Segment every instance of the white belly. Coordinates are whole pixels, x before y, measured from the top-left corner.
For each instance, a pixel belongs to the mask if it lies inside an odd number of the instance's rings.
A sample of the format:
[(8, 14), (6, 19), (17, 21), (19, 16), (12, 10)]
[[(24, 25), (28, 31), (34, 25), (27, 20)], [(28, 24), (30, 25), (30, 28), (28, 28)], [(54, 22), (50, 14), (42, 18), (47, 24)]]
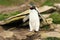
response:
[(39, 28), (40, 24), (38, 13), (36, 10), (31, 10), (29, 16), (29, 23), (30, 25), (34, 30), (38, 28), (39, 30), (38, 26)]
[(31, 10), (29, 16), (30, 21), (31, 20), (36, 20), (34, 21), (39, 20), (38, 13), (36, 10)]

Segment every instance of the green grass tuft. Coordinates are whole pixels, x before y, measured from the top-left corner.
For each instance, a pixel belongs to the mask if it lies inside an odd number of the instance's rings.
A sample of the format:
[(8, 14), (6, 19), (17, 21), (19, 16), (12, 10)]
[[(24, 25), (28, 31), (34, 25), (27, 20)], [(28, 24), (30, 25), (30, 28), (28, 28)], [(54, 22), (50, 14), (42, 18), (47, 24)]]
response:
[(49, 5), (49, 6), (53, 5), (53, 2), (51, 0), (47, 0), (43, 5)]
[(60, 38), (52, 37), (47, 37), (49, 38), (45, 38), (45, 40), (60, 40)]
[(54, 14), (51, 14), (50, 18), (53, 18), (53, 22), (57, 24), (60, 24), (60, 14), (56, 12), (52, 13)]

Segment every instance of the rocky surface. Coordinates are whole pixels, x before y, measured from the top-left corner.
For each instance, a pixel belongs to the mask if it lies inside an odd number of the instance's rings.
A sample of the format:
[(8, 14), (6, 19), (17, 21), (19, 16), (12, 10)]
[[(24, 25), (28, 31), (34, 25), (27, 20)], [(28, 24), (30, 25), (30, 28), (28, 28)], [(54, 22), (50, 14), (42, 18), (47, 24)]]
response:
[[(48, 15), (47, 17), (47, 14), (42, 16), (44, 16), (44, 17), (49, 19), (47, 19), (46, 20), (48, 24), (50, 24), (51, 29), (55, 29), (53, 31), (47, 30), (43, 30), (39, 29), (41, 30), (37, 32), (32, 31), (31, 33), (29, 30), (29, 28), (13, 28), (8, 30), (4, 30), (1, 25), (0, 28), (0, 40), (44, 40), (44, 38), (51, 37), (55, 37), (60, 38), (60, 24), (54, 24), (52, 23), (53, 19), (49, 18), (48, 18), (50, 15), (52, 14), (48, 14)], [(47, 10), (42, 9), (44, 11), (48, 10), (46, 9), (47, 7), (48, 6), (44, 6), (44, 8)], [(22, 15), (25, 13), (21, 14)], [(51, 8), (50, 6), (49, 8)], [(52, 8), (53, 8), (53, 7), (52, 6)], [(20, 14), (19, 13), (19, 15), (20, 15)]]
[(16, 29), (5, 30), (1, 32), (0, 33), (0, 40), (43, 40), (44, 38), (51, 37), (55, 37), (60, 38), (60, 33), (59, 32), (54, 30), (55, 31), (46, 31), (42, 30), (44, 31), (41, 30), (37, 32), (32, 31), (31, 33), (29, 30), (29, 28), (25, 28), (27, 29), (23, 28), (19, 29), (15, 28)]
[(32, 32), (31, 32), (27, 29), (21, 29), (17, 30), (9, 31), (4, 31), (0, 33), (0, 40), (2, 39), (3, 40), (37, 40), (39, 35), (36, 34), (38, 33)]

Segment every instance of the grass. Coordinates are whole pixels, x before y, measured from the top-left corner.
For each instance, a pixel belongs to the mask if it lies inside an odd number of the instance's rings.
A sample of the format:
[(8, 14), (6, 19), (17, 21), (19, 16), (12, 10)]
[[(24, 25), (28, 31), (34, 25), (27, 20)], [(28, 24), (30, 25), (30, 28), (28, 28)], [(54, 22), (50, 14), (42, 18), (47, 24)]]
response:
[(19, 1), (15, 0), (0, 0), (0, 5), (10, 6), (11, 5), (19, 5), (24, 3), (26, 1), (24, 0), (17, 0)]
[(44, 40), (60, 40), (60, 38), (53, 37), (49, 37)]
[(60, 14), (56, 12), (52, 13), (54, 14), (51, 14), (50, 18), (53, 18), (53, 22), (57, 24), (60, 24)]
[[(58, 24), (60, 24), (60, 14), (57, 12), (55, 12), (51, 14), (50, 17), (51, 18), (53, 19), (53, 23)], [(42, 27), (43, 29), (48, 30), (49, 30), (50, 26), (49, 28), (49, 25), (46, 25)]]
[(53, 5), (53, 1), (49, 0), (48, 0), (42, 5), (49, 5), (49, 6)]
[(46, 5), (51, 6), (55, 3), (60, 3), (60, 0), (46, 0), (46, 2), (42, 5)]
[[(0, 5), (10, 6), (11, 5), (20, 5), (24, 3), (26, 3), (27, 0), (17, 0), (19, 1), (15, 0), (0, 0)], [(49, 5), (50, 6), (54, 4), (55, 3), (60, 3), (60, 0), (46, 0), (46, 2), (42, 5)], [(39, 4), (40, 3), (41, 5), (41, 1), (39, 0), (32, 0), (35, 2)]]
[(49, 30), (50, 29), (49, 25), (44, 25), (41, 29), (45, 30)]
[(0, 13), (0, 21), (5, 19), (11, 16), (12, 16), (16, 15), (20, 13), (19, 11), (13, 11), (15, 12), (5, 13)]

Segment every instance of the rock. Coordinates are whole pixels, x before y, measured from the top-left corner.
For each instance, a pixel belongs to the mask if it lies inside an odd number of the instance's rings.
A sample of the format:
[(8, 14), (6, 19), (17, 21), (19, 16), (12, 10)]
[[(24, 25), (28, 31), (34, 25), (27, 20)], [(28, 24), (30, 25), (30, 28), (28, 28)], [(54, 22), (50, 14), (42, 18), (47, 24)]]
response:
[(53, 22), (52, 23), (53, 19), (51, 18), (47, 18), (46, 20), (47, 24), (52, 24)]
[(44, 21), (41, 22), (41, 27), (45, 25), (51, 25), (53, 22), (52, 23), (53, 19), (51, 18), (44, 18)]
[(15, 37), (20, 40), (25, 39), (27, 39), (28, 36), (31, 36), (35, 34), (35, 32), (31, 32), (26, 29), (21, 29), (16, 32), (15, 30), (14, 35)]
[(6, 23), (4, 21), (0, 21), (0, 25), (2, 25)]
[(0, 33), (0, 36), (4, 38), (9, 38), (13, 37), (14, 33), (10, 31), (4, 31)]
[(44, 6), (39, 8), (40, 13), (45, 12), (51, 12), (49, 11), (54, 10), (56, 9), (52, 6)]
[(0, 37), (0, 40), (6, 40), (2, 37)]
[(25, 39), (28, 37), (20, 35), (18, 34), (13, 35), (18, 39), (20, 40)]
[[(25, 15), (29, 14), (29, 10), (27, 10), (23, 12), (14, 16), (8, 18), (4, 20), (4, 24), (1, 25), (7, 24), (13, 21), (19, 20), (25, 18)], [(44, 6), (39, 8), (38, 8), (40, 13), (48, 11), (50, 12), (51, 10), (55, 10), (55, 8), (51, 6)]]
[(54, 7), (56, 7), (56, 9), (59, 13), (60, 11), (60, 3), (56, 3), (55, 2)]
[(2, 26), (0, 26), (0, 32), (3, 32), (4, 30)]
[(56, 32), (60, 32), (60, 29), (55, 29)]
[(49, 17), (51, 14), (42, 14), (42, 15), (45, 19)]
[(60, 8), (60, 3), (55, 3), (54, 5), (55, 7)]
[(40, 39), (33, 39), (36, 40), (42, 40)]
[(48, 26), (50, 26), (50, 30), (55, 30), (56, 25), (53, 23)]
[(53, 37), (55, 37), (60, 38), (60, 33), (58, 32), (45, 32), (41, 33), (41, 38)]
[(60, 32), (60, 24), (56, 24), (55, 29), (55, 31)]

